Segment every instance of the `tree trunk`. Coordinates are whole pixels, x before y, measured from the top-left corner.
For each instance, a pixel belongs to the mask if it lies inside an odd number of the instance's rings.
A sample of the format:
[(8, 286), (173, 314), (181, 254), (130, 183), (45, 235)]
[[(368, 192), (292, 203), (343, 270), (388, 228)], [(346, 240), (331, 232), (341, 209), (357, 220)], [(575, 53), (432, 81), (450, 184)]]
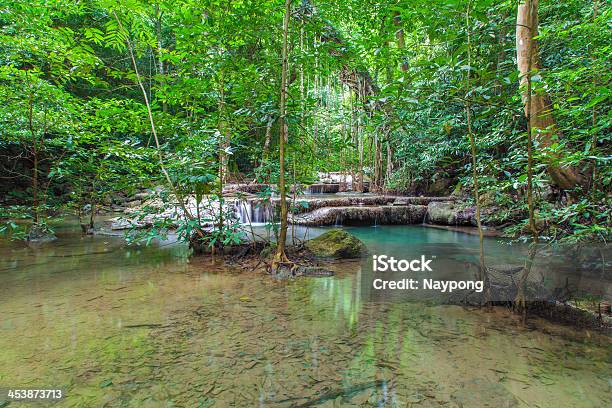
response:
[[(142, 92), (150, 124), (151, 130), (155, 143), (160, 169), (169, 186), (183, 211), (183, 214), (186, 219), (193, 220), (193, 216), (187, 207), (181, 193), (172, 181), (164, 163), (164, 157), (159, 140), (150, 102), (145, 88), (142, 79), (141, 79), (129, 34), (125, 29), (115, 11), (113, 11), (113, 15), (117, 23), (120, 30), (124, 32), (128, 51), (136, 77), (137, 83)], [(197, 230), (198, 233), (201, 237), (203, 234), (201, 230)]]
[[(518, 288), (515, 304), (519, 311), (523, 311), (523, 319), (525, 318), (526, 308), (526, 284), (532, 268), (536, 253), (539, 239), (538, 231), (536, 227), (535, 216), (535, 209), (533, 197), (533, 170), (534, 166), (533, 153), (534, 129), (538, 129), (535, 124), (539, 120), (534, 109), (534, 102), (537, 98), (532, 91), (532, 81), (531, 72), (534, 68), (533, 64), (537, 62), (535, 43), (530, 42), (525, 54), (523, 55), (527, 65), (524, 67), (526, 74), (524, 77), (525, 83), (524, 91), (522, 95), (525, 106), (525, 112), (528, 121), (527, 138), (528, 167), (527, 182), (527, 200), (529, 212), (529, 226), (532, 236), (532, 242), (529, 251), (529, 255), (525, 262), (522, 272), (517, 283)], [(530, 20), (524, 22), (532, 24), (528, 27), (537, 27), (537, 0), (535, 1), (528, 1), (523, 7), (522, 13), (527, 13)], [(517, 46), (519, 41), (518, 31), (517, 27)], [(521, 6), (519, 6), (519, 15), (521, 15)], [(535, 20), (532, 18), (535, 14)], [(530, 41), (533, 39), (529, 37)]]
[(376, 136), (375, 138), (374, 143), (374, 174), (373, 189), (378, 192), (380, 188), (380, 185), (382, 177), (382, 145)]
[(484, 233), (482, 228), (480, 190), (477, 165), (477, 150), (474, 132), (472, 127), (471, 106), (469, 99), (467, 97), (471, 89), (470, 75), (472, 71), (471, 66), (472, 61), (471, 56), (470, 14), (470, 7), (471, 3), (468, 1), (466, 16), (467, 46), (467, 54), (468, 70), (466, 73), (466, 101), (465, 105), (468, 135), (471, 153), (474, 198), (476, 206), (476, 211), (475, 215), (479, 236), (479, 274), (478, 279), (483, 280), (485, 286), (486, 300), (487, 304), (490, 300), (490, 291), (488, 274), (485, 262), (484, 243)]
[[(526, 0), (518, 6), (516, 32), (517, 63), (520, 74), (521, 95), (524, 107), (524, 112), (527, 118), (531, 118), (529, 122), (542, 147), (547, 148), (551, 146), (556, 138), (561, 136), (552, 114), (552, 106), (549, 96), (541, 91), (531, 94), (531, 108), (528, 108), (526, 87), (531, 71), (540, 69), (540, 65), (536, 40), (534, 39), (538, 34), (538, 0)], [(572, 189), (584, 183), (584, 178), (576, 168), (570, 167), (560, 167), (554, 164), (548, 164), (548, 172), (554, 183), (563, 189)], [(559, 154), (552, 151), (550, 159), (554, 161), (559, 158)]]
[(272, 126), (274, 122), (274, 117), (270, 116), (266, 125), (265, 135), (265, 139), (263, 149), (263, 158), (267, 160), (269, 153), (269, 148), (271, 141), (271, 134)]
[(40, 213), (38, 193), (39, 189), (39, 182), (38, 178), (39, 168), (39, 163), (38, 140), (33, 122), (33, 94), (30, 94), (28, 110), (29, 131), (30, 131), (32, 138), (32, 147), (33, 163), (32, 176), (33, 216), (34, 224), (39, 224), (40, 220)]
[(227, 115), (225, 101), (225, 89), (224, 72), (222, 68), (220, 75), (220, 86), (219, 90), (220, 94), (219, 105), (219, 121), (218, 126), (223, 138), (223, 139), (219, 141), (220, 147), (219, 151), (220, 159), (220, 175), (221, 181), (224, 185), (226, 183), (229, 175), (229, 155), (227, 151), (229, 149), (231, 141), (230, 138), (230, 130)]
[[(162, 20), (163, 12), (160, 11), (159, 4), (155, 4), (156, 26), (157, 53), (158, 63), (158, 71), (161, 78), (165, 73), (165, 69), (163, 60), (162, 55)], [(167, 104), (164, 100), (162, 103), (162, 111), (167, 113)]]
[[(385, 180), (389, 180), (392, 174), (393, 170), (393, 149), (392, 149), (390, 140), (388, 139), (386, 142), (387, 154), (387, 158), (386, 173)], [(385, 183), (384, 191), (387, 191), (387, 186)]]
[[(405, 48), (405, 43), (404, 32), (401, 26), (401, 17), (400, 13), (396, 11), (394, 15), (393, 21), (395, 25), (399, 27), (396, 33), (397, 44), (399, 49), (402, 50)], [(402, 56), (401, 70), (405, 72), (408, 71), (408, 65), (406, 61), (405, 62)]]
[(280, 206), (280, 222), (281, 222), (276, 252), (272, 268), (273, 270), (277, 270), (280, 265), (289, 262), (285, 252), (288, 222), (288, 211), (286, 197), (284, 150), (285, 141), (288, 136), (288, 130), (286, 120), (286, 103), (288, 90), (287, 83), (288, 59), (288, 36), (291, 0), (285, 0), (285, 14), (283, 24), (282, 66), (281, 75), (281, 91), (279, 113), (280, 111), (279, 124), (279, 163), (280, 167), (279, 182)]

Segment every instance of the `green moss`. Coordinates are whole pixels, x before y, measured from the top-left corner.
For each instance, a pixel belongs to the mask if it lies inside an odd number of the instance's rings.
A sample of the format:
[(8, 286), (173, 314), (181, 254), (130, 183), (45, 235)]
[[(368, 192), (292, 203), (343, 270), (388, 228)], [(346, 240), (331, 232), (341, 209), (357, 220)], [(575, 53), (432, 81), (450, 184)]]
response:
[(340, 229), (335, 229), (325, 233), (317, 238), (307, 241), (306, 244), (307, 249), (313, 253), (316, 257), (333, 258), (356, 258), (361, 256), (366, 250), (365, 245), (357, 238), (345, 231)]

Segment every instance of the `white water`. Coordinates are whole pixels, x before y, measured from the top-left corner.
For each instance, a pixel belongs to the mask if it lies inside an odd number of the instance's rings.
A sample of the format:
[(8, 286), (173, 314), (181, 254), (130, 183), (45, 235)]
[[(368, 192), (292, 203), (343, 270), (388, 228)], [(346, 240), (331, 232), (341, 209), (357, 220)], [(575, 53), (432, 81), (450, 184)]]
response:
[(260, 225), (265, 224), (273, 220), (273, 208), (269, 203), (244, 200), (235, 202), (235, 210), (236, 218), (243, 224)]

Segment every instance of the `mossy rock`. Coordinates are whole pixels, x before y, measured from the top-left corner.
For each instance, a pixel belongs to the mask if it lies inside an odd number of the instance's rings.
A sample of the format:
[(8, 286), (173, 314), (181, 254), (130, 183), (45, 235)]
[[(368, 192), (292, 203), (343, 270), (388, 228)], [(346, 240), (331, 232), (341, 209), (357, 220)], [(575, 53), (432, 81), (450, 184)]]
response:
[(57, 238), (53, 233), (46, 225), (32, 224), (29, 229), (27, 237), (27, 241), (32, 242), (48, 242), (56, 240)]
[(366, 251), (365, 245), (357, 238), (342, 229), (335, 229), (325, 233), (318, 237), (306, 242), (306, 247), (314, 256), (324, 258), (333, 258), (344, 259), (361, 257)]

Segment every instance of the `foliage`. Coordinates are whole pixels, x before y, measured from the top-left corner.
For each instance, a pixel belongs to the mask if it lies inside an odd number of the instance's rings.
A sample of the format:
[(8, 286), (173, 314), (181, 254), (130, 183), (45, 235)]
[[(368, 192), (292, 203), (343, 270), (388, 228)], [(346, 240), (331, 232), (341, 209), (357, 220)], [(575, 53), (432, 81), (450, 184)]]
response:
[[(138, 188), (154, 189), (165, 184), (158, 157), (162, 157), (178, 196), (166, 198), (165, 207), (194, 198), (200, 205), (222, 192), (219, 168), (236, 180), (279, 181), (278, 140), (283, 2), (279, 0), (213, 0), (139, 1), (93, 0), (84, 2), (7, 0), (0, 7), (0, 117), (0, 173), (5, 210), (0, 218), (13, 219), (12, 205), (21, 205), (20, 215), (39, 223), (65, 208), (77, 211), (107, 205), (117, 193), (131, 194)], [(444, 193), (470, 190), (472, 185), (465, 107), (470, 101), (483, 196), (488, 191), (488, 222), (507, 225), (519, 234), (526, 217), (526, 126), (519, 93), (514, 40), (516, 2), (471, 1), (470, 27), (466, 27), (467, 0), (399, 0), (324, 2), (302, 0), (293, 4), (289, 36), (288, 142), (286, 154), (286, 179), (296, 183), (314, 182), (318, 171), (364, 172), (375, 188), (404, 193), (432, 194), (444, 180)], [(607, 239), (610, 232), (610, 93), (610, 6), (605, 2), (568, 1), (540, 3), (540, 53), (543, 67), (533, 74), (534, 91), (549, 94), (561, 137), (549, 147), (536, 146), (536, 198), (543, 235), (553, 239)], [(236, 226), (221, 221), (231, 218), (222, 211), (208, 220), (186, 213), (174, 227), (185, 240), (208, 223), (220, 227), (207, 238), (213, 243), (236, 241)], [(578, 166), (589, 182), (571, 193), (552, 188), (545, 166), (553, 156), (560, 166)], [(160, 143), (158, 150), (153, 141), (145, 103), (128, 52), (129, 39), (144, 90), (150, 101)], [(164, 235), (171, 226), (163, 223), (138, 234), (146, 241)], [(472, 36), (471, 67), (467, 62), (467, 30)]]

